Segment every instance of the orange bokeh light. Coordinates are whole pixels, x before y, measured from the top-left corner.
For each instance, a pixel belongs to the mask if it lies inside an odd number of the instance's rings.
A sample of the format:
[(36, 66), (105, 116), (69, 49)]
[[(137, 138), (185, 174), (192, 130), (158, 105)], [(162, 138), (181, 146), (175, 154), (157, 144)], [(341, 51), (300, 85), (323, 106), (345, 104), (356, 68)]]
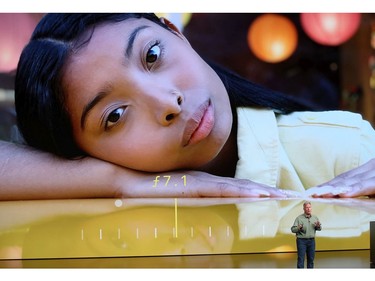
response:
[(298, 40), (298, 36), (297, 31), (293, 23), (287, 18), (283, 16), (274, 14), (264, 14), (255, 19), (248, 29), (248, 36), (247, 36), (249, 47), (258, 58), (266, 62), (275, 63), (283, 61), (292, 55), (296, 48)]

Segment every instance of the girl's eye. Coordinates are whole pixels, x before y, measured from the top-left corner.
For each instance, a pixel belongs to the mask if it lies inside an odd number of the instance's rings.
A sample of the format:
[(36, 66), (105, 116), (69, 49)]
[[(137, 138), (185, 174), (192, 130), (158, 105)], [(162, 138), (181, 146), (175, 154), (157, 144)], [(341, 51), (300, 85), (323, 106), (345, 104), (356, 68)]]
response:
[(161, 49), (158, 44), (154, 44), (147, 52), (146, 57), (146, 61), (147, 65), (151, 64), (150, 66), (157, 61), (161, 54)]
[(107, 118), (105, 124), (105, 129), (109, 129), (115, 125), (120, 119), (123, 114), (125, 109), (122, 107), (116, 109), (111, 112), (110, 113)]

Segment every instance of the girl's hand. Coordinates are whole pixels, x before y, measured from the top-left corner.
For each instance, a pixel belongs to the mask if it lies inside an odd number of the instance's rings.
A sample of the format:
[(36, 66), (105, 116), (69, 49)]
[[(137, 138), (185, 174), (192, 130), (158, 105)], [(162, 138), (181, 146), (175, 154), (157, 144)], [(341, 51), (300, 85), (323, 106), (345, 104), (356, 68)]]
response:
[(306, 191), (307, 194), (316, 197), (321, 197), (325, 198), (340, 197), (346, 198), (364, 196), (375, 197), (375, 159), (373, 159), (355, 169), (354, 169), (344, 173), (329, 181), (323, 184), (311, 188)]
[(146, 173), (134, 171), (133, 176), (129, 177), (128, 171), (125, 178), (121, 179), (121, 175), (117, 182), (117, 192), (116, 197), (124, 197), (128, 198), (135, 197), (251, 197), (255, 198), (264, 197), (286, 197), (286, 195), (276, 188), (253, 182), (249, 180), (215, 176), (204, 172), (194, 171), (177, 171), (158, 173)]

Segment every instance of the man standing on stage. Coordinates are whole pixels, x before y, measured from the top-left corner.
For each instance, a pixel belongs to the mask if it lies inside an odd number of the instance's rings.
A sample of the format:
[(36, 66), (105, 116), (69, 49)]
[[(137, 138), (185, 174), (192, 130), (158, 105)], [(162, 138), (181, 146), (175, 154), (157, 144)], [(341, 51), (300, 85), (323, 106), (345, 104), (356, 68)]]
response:
[(320, 231), (321, 229), (321, 225), (319, 220), (317, 216), (312, 215), (312, 209), (311, 202), (305, 200), (303, 207), (304, 213), (300, 215), (296, 218), (292, 227), (291, 228), (292, 233), (296, 233), (296, 241), (298, 257), (297, 260), (297, 268), (304, 268), (304, 264), (305, 254), (307, 258), (307, 268), (314, 268), (315, 246), (315, 234), (317, 230)]

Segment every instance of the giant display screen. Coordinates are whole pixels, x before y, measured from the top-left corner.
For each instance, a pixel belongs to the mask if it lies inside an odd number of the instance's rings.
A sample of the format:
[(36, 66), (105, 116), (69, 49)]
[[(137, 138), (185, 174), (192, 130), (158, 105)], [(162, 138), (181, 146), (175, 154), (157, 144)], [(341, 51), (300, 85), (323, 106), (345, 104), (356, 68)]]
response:
[[(295, 234), (290, 231), (295, 218), (303, 212), (303, 201), (311, 201), (314, 215), (318, 216), (323, 228), (317, 232), (317, 251), (369, 249), (370, 237), (370, 222), (375, 220), (375, 199), (362, 196), (355, 198), (317, 198), (307, 197), (306, 189), (328, 181), (342, 172), (370, 159), (375, 152), (371, 143), (375, 138), (371, 128), (372, 108), (360, 108), (373, 95), (374, 85), (368, 86), (367, 82), (375, 77), (375, 58), (366, 50), (365, 66), (367, 73), (355, 71), (357, 59), (350, 51), (361, 49), (358, 42), (370, 43), (370, 22), (375, 22), (374, 15), (366, 14), (361, 18), (369, 33), (340, 48), (316, 42), (302, 29), (307, 25), (300, 14), (264, 17), (267, 32), (255, 32), (253, 28), (262, 14), (197, 14), (189, 17), (167, 31), (157, 25), (152, 36), (148, 25), (143, 25), (128, 34), (127, 41), (102, 30), (100, 35), (107, 39), (116, 39), (110, 47), (93, 30), (90, 38), (96, 44), (89, 53), (99, 50), (106, 54), (100, 61), (101, 67), (114, 52), (144, 63), (129, 63), (143, 67), (131, 82), (127, 75), (111, 80), (125, 64), (118, 63), (118, 55), (107, 65), (108, 69), (94, 75), (88, 71), (86, 76), (73, 75), (72, 92), (96, 95), (82, 102), (77, 112), (83, 112), (79, 119), (83, 131), (87, 115), (90, 136), (106, 138), (129, 128), (138, 130), (137, 139), (124, 140), (125, 134), (89, 151), (96, 157), (120, 165), (136, 158), (134, 170), (141, 170), (150, 157), (160, 168), (149, 165), (142, 182), (146, 185), (135, 188), (130, 184), (138, 181), (122, 180), (128, 189), (136, 193), (130, 195), (125, 192), (116, 198), (74, 199), (88, 178), (95, 178), (88, 168), (79, 188), (71, 185), (72, 199), (25, 200), (21, 197), (11, 201), (0, 199), (0, 260), (21, 259), (120, 257), (296, 252)], [(248, 109), (254, 105), (252, 99), (246, 109), (236, 103), (237, 110), (229, 114), (237, 123), (231, 127), (222, 125), (231, 118), (220, 119), (226, 111), (221, 109), (214, 113), (215, 94), (227, 91), (213, 71), (203, 78), (195, 69), (209, 69), (195, 55), (190, 46), (199, 51), (204, 57), (237, 71), (244, 77), (278, 91), (290, 93), (293, 101), (326, 111), (340, 109), (351, 111), (364, 111), (365, 124), (357, 115), (333, 115), (335, 122), (311, 111), (289, 121), (281, 114), (283, 107), (268, 110)], [(162, 168), (172, 166), (182, 154), (189, 166), (197, 165), (191, 158), (205, 163), (197, 168), (225, 176), (244, 178), (283, 188), (286, 198), (272, 198), (270, 189), (254, 188), (246, 194), (256, 198), (237, 198), (224, 189), (223, 194), (233, 198), (218, 198), (216, 190), (212, 196), (212, 187), (220, 187), (220, 181), (214, 176), (190, 179), (191, 173), (182, 173), (173, 178), (163, 175)], [(14, 82), (14, 63), (9, 68), (0, 70), (0, 139), (7, 141), (22, 141), (15, 126), (14, 89), (8, 86)], [(276, 19), (290, 31), (286, 39), (293, 48), (276, 62), (267, 46), (258, 52), (256, 46), (268, 32), (267, 40), (276, 37), (269, 25)], [(217, 152), (210, 149), (225, 138), (210, 139), (215, 125), (223, 130), (232, 140), (218, 146)], [(124, 125), (115, 125), (131, 106), (141, 109)], [(81, 82), (96, 77), (92, 82), (101, 81), (103, 75), (107, 80), (83, 91), (76, 91)], [(37, 172), (41, 181), (54, 182), (54, 172), (60, 172), (60, 166), (51, 172)], [(78, 56), (73, 62), (88, 62), (77, 74), (82, 74), (83, 70), (100, 69), (89, 60)], [(349, 20), (354, 31), (341, 44), (356, 32), (361, 19), (360, 14), (351, 14)], [(0, 36), (11, 30), (16, 15), (1, 14), (8, 24)], [(26, 168), (34, 168), (35, 162), (19, 161), (13, 171), (15, 181), (23, 163), (33, 163)], [(189, 189), (197, 198), (182, 198), (172, 195), (179, 187), (184, 197)], [(336, 183), (329, 187), (336, 187), (334, 196), (351, 189)], [(0, 164), (0, 177), (5, 176), (6, 166), (13, 158), (9, 157)], [(104, 110), (93, 108), (107, 99), (113, 103)], [(62, 127), (55, 125), (52, 131), (57, 133), (55, 140), (70, 134), (59, 132)], [(27, 21), (30, 15), (18, 14), (17, 25)], [(357, 72), (361, 79), (366, 76), (366, 86), (357, 86)], [(72, 53), (81, 55), (90, 39)], [(33, 25), (44, 15), (32, 13), (31, 19)], [(200, 181), (207, 178), (213, 182), (212, 186), (202, 186)], [(166, 149), (152, 156), (152, 150), (158, 145)], [(126, 145), (126, 153), (120, 156), (120, 143)], [(142, 129), (143, 116), (147, 116), (147, 129)], [(137, 100), (138, 95), (148, 94), (146, 101)], [(41, 185), (49, 192), (48, 184), (34, 185), (37, 191)], [(136, 85), (136, 90), (127, 92), (129, 85)], [(161, 44), (159, 35), (164, 33), (165, 43)], [(80, 102), (78, 98), (71, 102), (73, 108)], [(365, 173), (369, 183), (372, 179), (371, 172)], [(218, 157), (223, 150), (228, 160)], [(193, 147), (189, 153), (184, 152), (187, 145)], [(308, 124), (310, 131), (299, 130)], [(108, 124), (114, 128), (110, 134), (107, 128)], [(200, 143), (204, 144), (196, 150), (193, 146)], [(207, 151), (211, 160), (203, 159)], [(189, 66), (192, 70), (182, 79)], [(230, 110), (229, 101), (223, 108)], [(372, 188), (364, 184), (366, 192)], [(111, 25), (108, 31), (117, 31)], [(164, 99), (159, 97), (164, 94), (169, 95)], [(271, 97), (268, 101), (279, 103)], [(94, 191), (104, 190), (95, 186)], [(182, 153), (173, 155), (169, 151)], [(144, 88), (145, 81), (151, 82)], [(117, 48), (112, 48), (117, 41)]]

